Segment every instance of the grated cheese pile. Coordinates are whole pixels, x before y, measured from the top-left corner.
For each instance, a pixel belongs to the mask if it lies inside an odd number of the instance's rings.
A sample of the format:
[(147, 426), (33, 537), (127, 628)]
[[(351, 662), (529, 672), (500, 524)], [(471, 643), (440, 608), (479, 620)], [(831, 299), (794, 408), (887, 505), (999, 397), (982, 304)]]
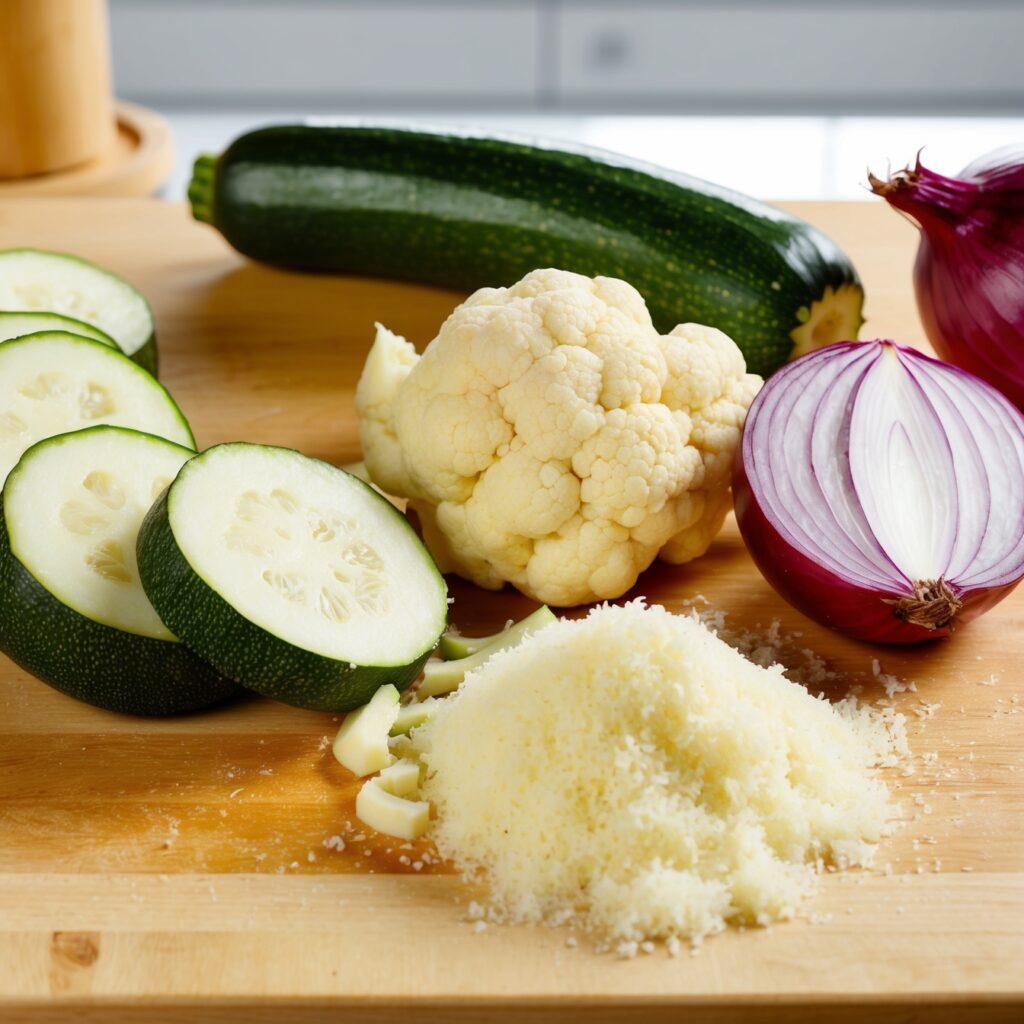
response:
[(697, 621), (637, 602), (594, 608), (585, 620), (563, 620), (487, 661), (410, 738), (427, 769), (422, 792), (438, 812), (431, 834), (440, 852), (470, 876), (483, 875), (490, 888), (490, 919), (575, 924), (623, 947), (660, 938), (699, 940), (732, 920), (761, 924), (792, 916), (826, 861), (845, 866), (867, 863), (895, 813), (887, 787), (874, 773), (905, 741), (900, 717), (883, 717), (850, 698), (835, 707), (785, 678), (781, 669), (756, 666)]

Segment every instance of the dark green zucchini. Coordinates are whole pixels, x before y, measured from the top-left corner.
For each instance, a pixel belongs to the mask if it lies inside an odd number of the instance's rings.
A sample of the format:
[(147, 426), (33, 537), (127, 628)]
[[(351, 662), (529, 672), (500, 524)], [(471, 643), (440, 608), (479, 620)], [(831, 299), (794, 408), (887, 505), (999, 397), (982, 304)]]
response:
[(741, 346), (750, 370), (767, 375), (797, 352), (858, 335), (864, 294), (852, 264), (833, 242), (807, 223), (755, 200), (699, 180), (596, 150), (539, 147), (507, 138), (365, 126), (294, 126), (269, 127), (239, 137), (220, 158), (199, 157), (189, 193), (195, 218), (213, 224), (238, 251), (254, 259), (286, 267), (395, 277), (462, 289), (511, 284), (533, 269), (546, 266), (625, 279), (644, 295), (657, 328), (664, 333), (680, 322), (697, 321), (721, 328)]

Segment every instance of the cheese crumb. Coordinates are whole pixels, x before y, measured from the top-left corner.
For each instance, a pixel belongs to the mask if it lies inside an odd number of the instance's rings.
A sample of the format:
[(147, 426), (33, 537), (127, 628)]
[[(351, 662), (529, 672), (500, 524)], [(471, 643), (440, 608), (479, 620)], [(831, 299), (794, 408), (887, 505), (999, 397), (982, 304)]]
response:
[(561, 620), (517, 647), (493, 656), (412, 735), (427, 770), (421, 793), (438, 811), (432, 834), (440, 854), (489, 884), (488, 919), (573, 924), (599, 934), (619, 956), (634, 957), (650, 939), (698, 940), (733, 921), (766, 925), (792, 916), (827, 861), (842, 868), (867, 863), (896, 816), (886, 785), (874, 774), (878, 766), (898, 764), (907, 751), (904, 720), (891, 708), (872, 710), (851, 697), (834, 706), (787, 679), (781, 667), (756, 666), (694, 619), (636, 603), (595, 608), (584, 620)]

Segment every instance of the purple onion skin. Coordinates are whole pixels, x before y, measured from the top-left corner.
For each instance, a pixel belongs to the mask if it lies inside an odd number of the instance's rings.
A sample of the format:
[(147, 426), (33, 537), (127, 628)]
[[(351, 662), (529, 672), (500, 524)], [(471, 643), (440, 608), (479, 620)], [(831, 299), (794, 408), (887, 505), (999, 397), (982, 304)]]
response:
[[(913, 644), (949, 636), (951, 628), (930, 629), (895, 618), (891, 605), (885, 602), (905, 595), (897, 593), (888, 594), (853, 585), (809, 559), (786, 541), (767, 519), (756, 500), (744, 469), (742, 446), (737, 450), (733, 480), (735, 514), (742, 537), (756, 565), (768, 582), (786, 601), (814, 621), (857, 640), (890, 644)], [(990, 609), (1014, 589), (1016, 581), (1003, 586), (957, 594), (963, 604), (956, 616), (956, 629)]]
[(959, 178), (944, 177), (923, 167), (919, 157), (914, 168), (897, 172), (886, 181), (870, 177), (871, 188), (920, 227), (921, 238), (914, 269), (914, 284), (919, 312), (928, 338), (938, 355), (991, 383), (1024, 412), (1024, 149), (990, 153), (964, 170)]

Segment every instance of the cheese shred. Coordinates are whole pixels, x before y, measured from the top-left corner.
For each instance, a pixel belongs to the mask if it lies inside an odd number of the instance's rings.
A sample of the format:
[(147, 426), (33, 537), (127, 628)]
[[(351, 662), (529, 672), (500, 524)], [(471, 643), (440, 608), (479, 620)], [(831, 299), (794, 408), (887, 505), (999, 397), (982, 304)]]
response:
[(763, 668), (748, 660), (696, 620), (636, 601), (624, 606), (599, 606), (583, 620), (563, 620), (487, 661), (411, 735), (411, 744), (427, 767), (422, 793), (438, 814), (431, 833), (440, 853), (490, 889), (486, 915), (492, 920), (572, 924), (619, 948), (656, 939), (697, 941), (732, 922), (764, 925), (793, 916), (824, 866), (866, 865), (896, 812), (877, 767), (893, 765), (907, 750), (902, 718), (888, 709), (882, 714), (849, 698), (836, 706), (787, 679), (780, 667)]

